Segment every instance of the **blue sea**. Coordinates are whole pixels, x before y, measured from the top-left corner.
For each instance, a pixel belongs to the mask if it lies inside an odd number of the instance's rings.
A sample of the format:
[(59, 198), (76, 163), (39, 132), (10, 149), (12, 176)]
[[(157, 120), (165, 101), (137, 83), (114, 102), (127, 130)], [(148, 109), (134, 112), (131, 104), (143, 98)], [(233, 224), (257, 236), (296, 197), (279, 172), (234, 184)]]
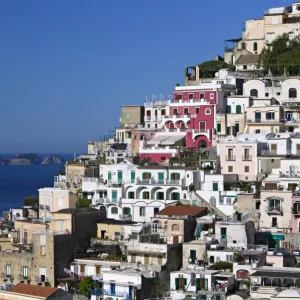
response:
[[(2, 211), (14, 207), (20, 207), (23, 203), (23, 199), (27, 196), (34, 195), (38, 195), (38, 189), (45, 187), (53, 187), (54, 182), (54, 178), (58, 173), (59, 169), (65, 165), (30, 165), (28, 166), (0, 166), (0, 218), (2, 215)], [(59, 155), (65, 159), (71, 159), (72, 155)], [(2, 157), (11, 157), (15, 155), (0, 155)], [(42, 158), (46, 155), (40, 155)]]

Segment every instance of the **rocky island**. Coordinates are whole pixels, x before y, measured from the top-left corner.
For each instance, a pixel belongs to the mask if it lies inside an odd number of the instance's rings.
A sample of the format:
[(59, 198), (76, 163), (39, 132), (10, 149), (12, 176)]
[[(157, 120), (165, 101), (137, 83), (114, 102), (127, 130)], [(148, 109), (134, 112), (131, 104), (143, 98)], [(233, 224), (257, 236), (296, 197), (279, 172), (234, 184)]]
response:
[(24, 154), (18, 154), (12, 158), (11, 159), (3, 158), (0, 157), (0, 165), (31, 165), (50, 164), (62, 164), (66, 161), (65, 160), (59, 156), (54, 155), (50, 155), (46, 156), (43, 160), (38, 154), (32, 153), (28, 153)]

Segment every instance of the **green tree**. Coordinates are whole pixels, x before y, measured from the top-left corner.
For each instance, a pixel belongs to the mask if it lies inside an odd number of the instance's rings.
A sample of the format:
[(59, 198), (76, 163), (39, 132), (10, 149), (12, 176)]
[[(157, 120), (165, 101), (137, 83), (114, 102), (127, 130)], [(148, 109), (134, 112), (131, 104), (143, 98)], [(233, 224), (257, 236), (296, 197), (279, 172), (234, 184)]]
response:
[(212, 61), (207, 61), (202, 63), (198, 65), (200, 70), (201, 77), (208, 78), (214, 78), (215, 77), (215, 73), (219, 71), (221, 69), (228, 68), (229, 66), (226, 62), (219, 60), (220, 61), (210, 60)]
[(76, 203), (76, 208), (81, 208), (90, 207), (91, 203), (92, 205), (92, 200), (91, 200), (84, 198), (78, 198), (77, 202)]
[(233, 265), (231, 262), (219, 261), (221, 262), (218, 262), (210, 266), (208, 269), (214, 270), (218, 270), (223, 271), (230, 270), (232, 273)]
[(275, 39), (272, 44), (262, 50), (260, 61), (260, 65), (267, 71), (271, 71), (273, 76), (277, 76), (286, 74), (290, 76), (295, 76), (300, 74), (300, 37), (296, 36), (293, 40), (290, 40), (288, 34), (284, 34)]
[(93, 286), (93, 278), (90, 276), (86, 276), (85, 278), (78, 283), (79, 291), (82, 294), (88, 297), (90, 297), (91, 293), (91, 290)]
[(296, 263), (294, 266), (294, 268), (300, 268), (300, 263)]
[(153, 296), (160, 298), (160, 297), (164, 297), (166, 289), (166, 283), (158, 277), (155, 277), (153, 280)]
[(38, 206), (39, 204), (39, 197), (37, 196), (28, 196), (24, 198), (23, 203), (24, 206)]

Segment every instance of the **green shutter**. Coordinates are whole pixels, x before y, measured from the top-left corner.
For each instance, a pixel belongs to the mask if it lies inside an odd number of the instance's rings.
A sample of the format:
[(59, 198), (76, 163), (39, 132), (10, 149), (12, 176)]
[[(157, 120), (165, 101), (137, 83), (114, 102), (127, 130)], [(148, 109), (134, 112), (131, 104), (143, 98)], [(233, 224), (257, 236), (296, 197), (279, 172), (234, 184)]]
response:
[(184, 278), (184, 286), (187, 286), (187, 280), (188, 279)]
[(110, 172), (108, 172), (108, 180), (111, 180), (112, 178), (112, 173)]
[(235, 123), (235, 128), (238, 133), (239, 131), (239, 123)]
[(197, 291), (200, 290), (200, 279), (198, 278), (196, 278), (196, 289)]
[(205, 279), (205, 291), (209, 290), (208, 289), (208, 279)]
[(221, 123), (218, 123), (217, 126), (217, 132), (221, 132)]
[(192, 206), (197, 206), (197, 200), (192, 200)]
[(117, 202), (117, 191), (112, 191), (112, 202), (115, 203)]
[(231, 107), (232, 106), (228, 105), (226, 107), (226, 113), (230, 114), (231, 112)]
[(213, 183), (213, 191), (218, 191), (218, 183)]
[(134, 183), (135, 181), (135, 172), (131, 172), (131, 183)]
[(160, 183), (162, 182), (163, 184), (164, 180), (164, 173), (163, 172), (159, 172), (158, 175), (158, 179)]
[(175, 278), (175, 285), (177, 291), (179, 288), (179, 278)]
[(123, 172), (122, 171), (118, 171), (118, 183), (122, 183), (123, 179)]
[(195, 259), (196, 259), (196, 250), (190, 250), (190, 258)]
[(242, 106), (238, 105), (236, 107), (236, 114), (240, 114), (241, 112), (241, 107)]

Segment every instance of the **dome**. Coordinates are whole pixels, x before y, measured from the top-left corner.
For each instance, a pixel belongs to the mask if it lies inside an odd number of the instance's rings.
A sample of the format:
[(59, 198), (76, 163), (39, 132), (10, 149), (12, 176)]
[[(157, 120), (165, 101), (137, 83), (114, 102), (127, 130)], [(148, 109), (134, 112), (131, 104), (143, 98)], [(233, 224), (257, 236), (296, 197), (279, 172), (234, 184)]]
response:
[(283, 298), (295, 298), (300, 299), (300, 290), (292, 289), (289, 289), (285, 290), (278, 294), (275, 298), (275, 299), (280, 298), (278, 299)]

